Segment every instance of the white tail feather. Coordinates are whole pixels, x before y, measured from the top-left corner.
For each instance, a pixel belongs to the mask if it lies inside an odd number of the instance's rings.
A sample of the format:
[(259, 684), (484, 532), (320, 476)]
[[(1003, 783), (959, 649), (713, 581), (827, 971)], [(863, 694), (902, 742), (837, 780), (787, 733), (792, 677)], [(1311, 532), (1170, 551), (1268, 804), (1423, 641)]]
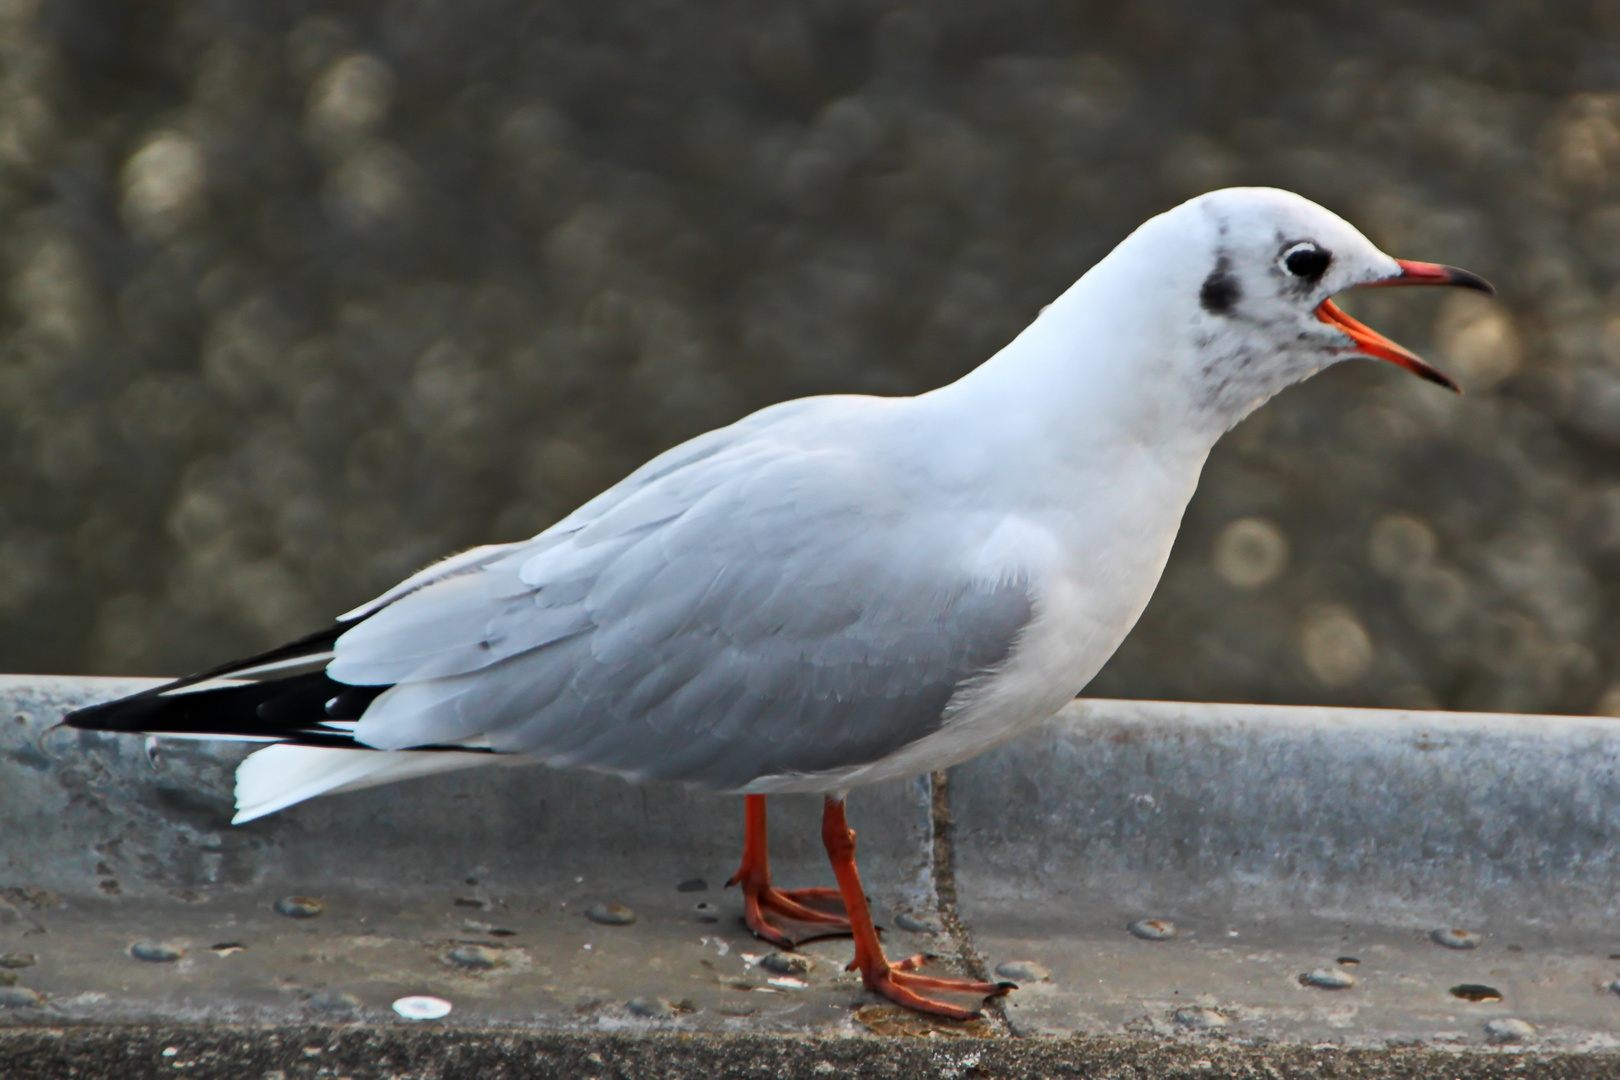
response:
[(495, 754), (446, 751), (393, 751), (359, 750), (276, 744), (251, 754), (239, 764), (236, 773), (235, 797), (237, 810), (232, 824), (242, 824), (320, 795), (357, 790), (409, 778), (491, 764)]

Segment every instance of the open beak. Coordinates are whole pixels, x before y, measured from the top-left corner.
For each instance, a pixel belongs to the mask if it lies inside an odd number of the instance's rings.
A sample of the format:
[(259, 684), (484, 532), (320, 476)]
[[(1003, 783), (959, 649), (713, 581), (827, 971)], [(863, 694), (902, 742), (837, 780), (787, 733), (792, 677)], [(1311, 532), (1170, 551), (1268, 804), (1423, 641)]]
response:
[[(1353, 340), (1357, 351), (1371, 357), (1385, 360), (1402, 367), (1425, 379), (1461, 394), (1460, 389), (1453, 380), (1415, 354), (1346, 314), (1331, 299), (1322, 301), (1315, 314), (1323, 322), (1341, 331)], [(1401, 272), (1395, 276), (1367, 284), (1368, 286), (1447, 285), (1467, 288), (1493, 295), (1495, 290), (1486, 280), (1466, 270), (1432, 263), (1396, 260)]]

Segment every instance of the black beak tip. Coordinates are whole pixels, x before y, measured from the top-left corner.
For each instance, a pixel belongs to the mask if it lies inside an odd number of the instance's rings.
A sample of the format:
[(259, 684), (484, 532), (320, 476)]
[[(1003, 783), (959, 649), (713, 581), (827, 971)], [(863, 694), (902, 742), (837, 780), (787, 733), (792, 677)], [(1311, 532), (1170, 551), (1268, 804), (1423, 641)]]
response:
[(1447, 284), (1480, 292), (1489, 296), (1493, 296), (1497, 293), (1495, 287), (1486, 279), (1470, 271), (1455, 267), (1446, 266)]

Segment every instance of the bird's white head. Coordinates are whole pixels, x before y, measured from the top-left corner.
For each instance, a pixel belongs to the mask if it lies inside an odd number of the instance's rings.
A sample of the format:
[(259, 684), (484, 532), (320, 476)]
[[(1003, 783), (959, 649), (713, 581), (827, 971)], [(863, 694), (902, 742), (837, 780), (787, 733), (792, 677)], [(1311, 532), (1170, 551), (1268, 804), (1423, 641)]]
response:
[(1493, 288), (1479, 276), (1453, 267), (1399, 260), (1383, 253), (1343, 218), (1296, 194), (1271, 188), (1232, 188), (1201, 195), (1145, 223), (1099, 266), (1115, 264), (1109, 279), (1158, 293), (1157, 311), (1173, 324), (1158, 329), (1175, 340), (1165, 360), (1194, 403), (1225, 429), (1280, 390), (1340, 360), (1362, 355), (1386, 360), (1452, 390), (1458, 389), (1451, 379), (1413, 353), (1346, 315), (1330, 298), (1351, 287), (1402, 285), (1454, 285), (1490, 293)]

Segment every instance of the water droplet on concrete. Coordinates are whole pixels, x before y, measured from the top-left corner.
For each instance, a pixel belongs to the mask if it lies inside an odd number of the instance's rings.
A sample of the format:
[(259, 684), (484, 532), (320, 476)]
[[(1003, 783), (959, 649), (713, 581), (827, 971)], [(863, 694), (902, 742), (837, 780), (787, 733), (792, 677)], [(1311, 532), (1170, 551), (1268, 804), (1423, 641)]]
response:
[(905, 912), (896, 913), (893, 921), (899, 929), (913, 933), (925, 933), (932, 934), (938, 932), (938, 928), (930, 923), (920, 920)]
[(36, 956), (30, 953), (17, 952), (0, 954), (0, 968), (16, 970), (31, 966), (36, 963)]
[(708, 887), (707, 881), (701, 878), (691, 878), (681, 881), (676, 887), (677, 891), (682, 893), (699, 892), (706, 891)]
[(410, 1020), (435, 1020), (449, 1015), (453, 1007), (451, 1003), (441, 998), (424, 995), (412, 995), (395, 1000), (392, 1004), (393, 1010), (401, 1017)]
[(39, 993), (29, 988), (18, 986), (5, 986), (0, 988), (0, 1008), (25, 1008), (39, 1005), (43, 999)]
[(1030, 960), (1009, 960), (996, 965), (995, 973), (1004, 978), (1020, 983), (1030, 983), (1050, 980), (1051, 976), (1050, 970), (1038, 963)]
[(1199, 1031), (1220, 1029), (1228, 1026), (1229, 1022), (1225, 1016), (1213, 1009), (1198, 1007), (1185, 1007), (1175, 1011), (1173, 1018), (1177, 1025), (1187, 1029)]
[(1339, 990), (1351, 988), (1357, 984), (1357, 977), (1349, 972), (1338, 968), (1320, 968), (1301, 974), (1298, 981), (1303, 985), (1330, 990)]
[(1538, 1030), (1527, 1021), (1515, 1018), (1494, 1018), (1484, 1023), (1484, 1029), (1487, 1039), (1494, 1043), (1516, 1043), (1534, 1038)]
[(498, 958), (494, 951), (481, 945), (467, 944), (451, 949), (447, 955), (448, 961), (458, 967), (470, 970), (490, 970), (497, 966)]
[(805, 975), (811, 970), (812, 963), (809, 957), (800, 954), (778, 952), (768, 954), (759, 961), (759, 966), (770, 972), (782, 975)]
[(634, 923), (637, 918), (636, 913), (628, 907), (617, 903), (597, 903), (587, 908), (586, 915), (591, 921), (604, 925), (628, 925)]
[(1132, 935), (1145, 940), (1159, 941), (1173, 939), (1177, 934), (1177, 929), (1174, 923), (1166, 919), (1154, 918), (1147, 918), (1130, 923), (1127, 928)]
[(1476, 948), (1481, 944), (1482, 938), (1479, 934), (1460, 928), (1440, 928), (1433, 931), (1430, 936), (1432, 941), (1440, 945), (1454, 949), (1471, 949)]
[(666, 1019), (671, 1018), (675, 1015), (676, 1009), (667, 999), (660, 997), (637, 997), (626, 1003), (627, 1009), (634, 1015), (651, 1019)]
[(317, 917), (324, 913), (324, 905), (320, 900), (302, 896), (288, 896), (276, 901), (273, 906), (275, 911), (289, 918), (304, 919)]
[(140, 941), (132, 945), (129, 950), (131, 956), (142, 961), (158, 963), (174, 962), (184, 957), (184, 949), (178, 946), (166, 943), (151, 941)]

